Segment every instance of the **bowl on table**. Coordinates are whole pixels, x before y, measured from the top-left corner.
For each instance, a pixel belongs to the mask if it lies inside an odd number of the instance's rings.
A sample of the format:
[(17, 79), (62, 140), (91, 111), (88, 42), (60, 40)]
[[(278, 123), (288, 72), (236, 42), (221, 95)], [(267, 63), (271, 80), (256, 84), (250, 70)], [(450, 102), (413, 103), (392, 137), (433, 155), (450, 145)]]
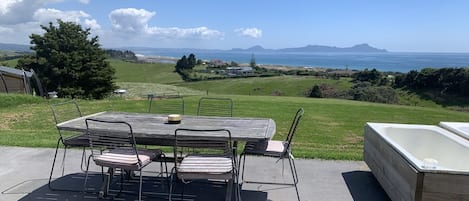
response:
[(171, 124), (177, 124), (181, 123), (182, 118), (181, 115), (177, 114), (171, 114), (169, 115), (168, 116), (168, 123)]

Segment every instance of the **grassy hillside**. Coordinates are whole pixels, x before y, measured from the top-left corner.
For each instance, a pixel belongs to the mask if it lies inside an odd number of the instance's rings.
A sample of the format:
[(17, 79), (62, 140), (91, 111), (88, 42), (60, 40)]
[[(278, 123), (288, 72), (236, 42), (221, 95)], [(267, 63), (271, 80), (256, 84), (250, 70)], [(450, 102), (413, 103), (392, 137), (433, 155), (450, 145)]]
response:
[(211, 94), (252, 95), (271, 95), (278, 92), (283, 96), (303, 96), (304, 92), (311, 88), (313, 85), (325, 83), (334, 85), (340, 90), (347, 90), (351, 85), (348, 79), (333, 80), (331, 79), (324, 79), (313, 77), (286, 76), (278, 77), (254, 78), (228, 79), (208, 81), (190, 82), (184, 82), (177, 73), (174, 72), (174, 64), (144, 64), (134, 63), (117, 60), (110, 60), (112, 65), (116, 70), (116, 82), (149, 83), (169, 84), (201, 91), (207, 91)]
[[(274, 139), (284, 139), (294, 114), (299, 107), (305, 107), (305, 116), (300, 125), (293, 147), (295, 156), (307, 158), (342, 159), (362, 160), (363, 136), (363, 127), (366, 122), (388, 122), (422, 124), (429, 124), (434, 125), (441, 121), (466, 121), (469, 117), (469, 113), (459, 112), (438, 108), (413, 107), (368, 103), (352, 101), (327, 99), (317, 99), (297, 97), (261, 96), (246, 96), (240, 95), (232, 96), (224, 95), (234, 100), (234, 116), (257, 117), (265, 117), (274, 119), (277, 125), (277, 132)], [(2, 94), (0, 98), (0, 118), (2, 122), (0, 126), (0, 145), (53, 147), (56, 140), (57, 133), (54, 126), (48, 100), (19, 96), (6, 95)], [(114, 98), (100, 101), (79, 100), (84, 115), (102, 111), (147, 112), (147, 100), (135, 100)], [(185, 98), (186, 114), (195, 114), (197, 101), (200, 96), (189, 96)], [(62, 101), (54, 98), (53, 102)]]
[(331, 80), (333, 79), (325, 79), (309, 76), (279, 76), (277, 77), (247, 78), (215, 80), (209, 81), (176, 83), (175, 86), (182, 86), (200, 90), (207, 91), (210, 93), (220, 94), (247, 95), (270, 95), (279, 94), (283, 96), (304, 96), (304, 93), (310, 89), (316, 84), (328, 84), (336, 86), (338, 90), (345, 90), (351, 87), (350, 79)]
[(6, 63), (5, 64), (10, 67), (15, 67), (17, 65), (18, 59), (14, 59), (12, 60), (0, 61), (0, 64)]
[(115, 76), (117, 82), (130, 82), (151, 83), (170, 84), (183, 82), (179, 75), (174, 72), (174, 64), (161, 64), (137, 63), (127, 62), (119, 60), (110, 60), (111, 66), (115, 68), (116, 72)]

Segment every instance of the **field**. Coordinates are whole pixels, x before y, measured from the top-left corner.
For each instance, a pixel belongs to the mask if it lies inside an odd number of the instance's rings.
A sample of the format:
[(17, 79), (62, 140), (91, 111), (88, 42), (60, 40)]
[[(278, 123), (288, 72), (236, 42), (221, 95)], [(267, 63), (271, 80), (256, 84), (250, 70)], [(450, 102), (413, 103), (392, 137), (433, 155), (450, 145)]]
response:
[(110, 60), (111, 65), (116, 69), (116, 82), (130, 82), (149, 83), (170, 84), (179, 83), (183, 82), (179, 75), (174, 72), (174, 64), (148, 64), (134, 63), (117, 60)]
[[(305, 110), (305, 115), (299, 127), (293, 147), (295, 157), (310, 158), (362, 160), (363, 134), (363, 127), (366, 122), (387, 122), (425, 124), (436, 124), (440, 121), (463, 121), (469, 119), (469, 113), (457, 112), (444, 109), (378, 104), (343, 100), (325, 99), (317, 99), (298, 97), (227, 95), (226, 95), (223, 97), (231, 97), (234, 101), (234, 116), (255, 117), (266, 117), (274, 119), (277, 125), (277, 132), (274, 139), (283, 139), (287, 131), (296, 110), (302, 106)], [(50, 100), (28, 96), (10, 95), (0, 94), (0, 118), (2, 122), (0, 129), (0, 145), (43, 147), (54, 147), (57, 135), (49, 107)], [(112, 98), (104, 100), (78, 100), (84, 115), (102, 111), (147, 112), (147, 100), (132, 100), (120, 98)], [(195, 114), (197, 101), (201, 96), (185, 96), (186, 114)], [(52, 102), (63, 101), (55, 98)]]
[(338, 80), (317, 78), (312, 76), (279, 76), (277, 77), (255, 78), (229, 79), (197, 82), (187, 82), (174, 84), (177, 86), (181, 86), (201, 90), (205, 90), (209, 93), (222, 94), (245, 95), (268, 95), (295, 96), (301, 97), (316, 84), (327, 84), (336, 86), (340, 90), (345, 90), (351, 87), (350, 79), (342, 79)]
[[(277, 125), (277, 132), (274, 138), (279, 140), (284, 139), (294, 114), (298, 108), (303, 107), (305, 111), (305, 115), (300, 125), (293, 146), (293, 151), (296, 157), (309, 158), (361, 160), (363, 149), (363, 126), (368, 122), (387, 122), (436, 125), (439, 121), (468, 121), (469, 113), (450, 110), (444, 108), (426, 100), (422, 100), (411, 94), (404, 94), (409, 104), (414, 106), (390, 105), (345, 100), (308, 98), (301, 96), (311, 85), (324, 83), (335, 84), (337, 88), (346, 90), (352, 84), (346, 79), (335, 80), (312, 77), (285, 76), (264, 78), (226, 79), (222, 80), (184, 83), (177, 74), (173, 72), (174, 66), (170, 64), (137, 64), (114, 60), (110, 60), (112, 66), (116, 68), (116, 82), (119, 87), (127, 89), (129, 93), (121, 96), (114, 96), (104, 100), (78, 100), (84, 115), (102, 111), (146, 112), (148, 105), (146, 95), (153, 93), (178, 93), (185, 96), (186, 114), (196, 114), (197, 100), (204, 95), (228, 97), (234, 100), (234, 116), (245, 117), (265, 117), (274, 119)], [(0, 145), (42, 147), (53, 147), (56, 142), (57, 133), (48, 104), (64, 100), (59, 99), (48, 100), (30, 96), (0, 94)], [(271, 95), (276, 91), (282, 94)], [(418, 107), (423, 104), (427, 107)]]

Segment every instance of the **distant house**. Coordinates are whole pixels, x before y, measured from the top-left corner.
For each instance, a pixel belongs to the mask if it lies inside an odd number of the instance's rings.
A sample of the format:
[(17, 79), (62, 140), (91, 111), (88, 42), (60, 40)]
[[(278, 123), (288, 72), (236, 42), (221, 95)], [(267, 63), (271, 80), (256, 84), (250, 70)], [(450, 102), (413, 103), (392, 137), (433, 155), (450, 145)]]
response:
[(251, 67), (228, 67), (227, 66), (226, 71), (229, 75), (242, 76), (242, 75), (245, 76), (251, 74), (253, 72), (253, 68)]
[(213, 59), (215, 60), (211, 60), (208, 64), (208, 67), (220, 67), (225, 65), (225, 62), (221, 61), (223, 60)]
[(27, 71), (3, 66), (0, 66), (0, 93), (16, 93), (33, 94), (33, 89), (31, 83), (31, 79), (34, 75), (34, 72)]

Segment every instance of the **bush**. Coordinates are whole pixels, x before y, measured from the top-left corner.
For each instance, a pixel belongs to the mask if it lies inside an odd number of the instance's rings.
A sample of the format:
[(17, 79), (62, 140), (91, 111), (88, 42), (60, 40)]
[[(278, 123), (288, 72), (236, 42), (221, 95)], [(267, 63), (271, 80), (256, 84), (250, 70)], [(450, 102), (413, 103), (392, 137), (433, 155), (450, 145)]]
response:
[(321, 90), (319, 86), (318, 85), (314, 85), (312, 88), (310, 94), (309, 92), (309, 97), (316, 98), (323, 98), (323, 95)]
[(347, 96), (347, 91), (341, 91), (337, 90), (336, 86), (328, 84), (322, 84), (320, 85), (315, 85), (310, 89), (305, 92), (305, 96), (309, 97), (320, 98), (333, 98), (346, 99), (350, 99), (348, 95)]
[(396, 91), (392, 88), (387, 86), (374, 86), (367, 82), (361, 82), (351, 87), (353, 88), (349, 90), (349, 94), (352, 98), (353, 100), (382, 103), (395, 104), (399, 103), (398, 99), (398, 95)]

